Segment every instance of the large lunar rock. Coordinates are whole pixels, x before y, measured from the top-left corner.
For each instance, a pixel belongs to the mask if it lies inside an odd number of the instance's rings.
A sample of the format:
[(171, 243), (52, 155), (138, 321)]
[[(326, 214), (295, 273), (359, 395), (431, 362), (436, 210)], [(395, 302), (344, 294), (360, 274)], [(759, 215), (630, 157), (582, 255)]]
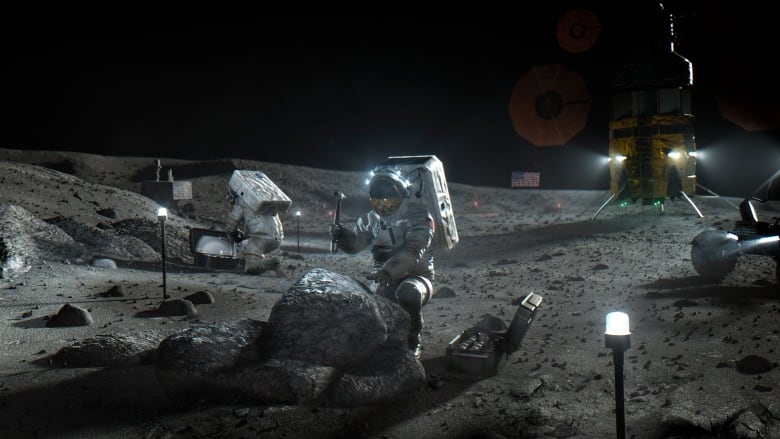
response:
[(409, 317), (403, 309), (385, 299), (371, 294), (364, 285), (349, 277), (321, 269), (313, 269), (307, 273), (282, 296), (272, 309), (267, 323), (247, 319), (214, 325), (193, 326), (164, 339), (157, 351), (156, 369), (159, 382), (169, 395), (182, 400), (200, 396), (232, 401), (239, 400), (343, 406), (378, 404), (407, 398), (425, 387), (425, 369), (406, 346)]
[(82, 263), (91, 259), (91, 254), (84, 245), (77, 242), (60, 229), (41, 220), (21, 206), (4, 203), (0, 203), (0, 279), (13, 277), (28, 272), (34, 264), (46, 259), (57, 260), (69, 260)]
[(375, 354), (374, 349), (386, 343), (402, 345), (406, 341), (409, 324), (408, 315), (401, 308), (386, 300), (380, 300), (352, 278), (320, 269), (314, 269), (304, 275), (272, 308), (268, 322), (270, 335), (265, 341), (270, 354), (274, 357), (311, 362), (340, 369), (367, 361)]
[(257, 348), (258, 338), (263, 333), (264, 322), (247, 319), (210, 325), (196, 325), (178, 332), (164, 339), (157, 349), (155, 364), (156, 375), (161, 386), (174, 398), (182, 401), (206, 396), (221, 400), (241, 396), (247, 384), (238, 380), (231, 382), (229, 377), (240, 374), (239, 370), (257, 362), (259, 355)]
[(166, 335), (160, 331), (135, 331), (129, 334), (99, 334), (94, 337), (76, 342), (72, 345), (63, 348), (50, 358), (50, 363), (69, 367), (123, 367), (144, 364), (149, 364), (154, 357), (157, 348)]

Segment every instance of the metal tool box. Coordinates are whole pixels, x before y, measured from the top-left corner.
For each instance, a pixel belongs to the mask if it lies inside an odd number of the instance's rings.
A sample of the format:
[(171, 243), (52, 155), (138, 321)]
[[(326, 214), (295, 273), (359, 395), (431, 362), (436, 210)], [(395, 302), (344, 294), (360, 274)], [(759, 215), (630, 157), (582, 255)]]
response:
[(213, 269), (225, 269), (229, 270), (239, 268), (244, 261), (236, 258), (236, 252), (235, 243), (231, 242), (224, 232), (205, 229), (193, 228), (190, 232), (190, 242), (195, 262), (195, 265)]
[(501, 331), (479, 326), (474, 326), (467, 329), (453, 339), (446, 348), (446, 364), (451, 373), (479, 379), (494, 376), (503, 368), (509, 355), (518, 349), (535, 316), (542, 301), (542, 296), (532, 292), (524, 297), (506, 331)]

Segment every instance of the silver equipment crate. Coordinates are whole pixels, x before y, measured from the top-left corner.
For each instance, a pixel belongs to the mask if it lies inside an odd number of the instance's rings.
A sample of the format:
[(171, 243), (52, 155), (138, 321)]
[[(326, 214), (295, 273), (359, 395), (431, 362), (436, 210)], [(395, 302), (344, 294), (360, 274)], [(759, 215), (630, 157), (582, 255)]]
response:
[(413, 185), (411, 201), (422, 203), (430, 210), (434, 217), (436, 232), (434, 238), (434, 244), (436, 248), (451, 249), (460, 241), (455, 221), (453, 209), (443, 165), (441, 161), (434, 155), (421, 155), (419, 156), (392, 156), (388, 157), (374, 168), (375, 171), (385, 168), (390, 168), (398, 171)]
[(532, 292), (525, 296), (506, 331), (498, 331), (479, 326), (471, 327), (455, 337), (448, 345), (446, 349), (446, 363), (448, 368), (452, 373), (478, 379), (494, 376), (502, 369), (506, 362), (508, 356), (519, 348), (526, 333), (529, 328), (542, 301), (542, 296)]
[(224, 232), (205, 229), (194, 228), (190, 230), (190, 238), (191, 250), (194, 256), (195, 265), (215, 269), (233, 269), (240, 268), (243, 261), (236, 258), (236, 251), (235, 244), (229, 240)]
[(228, 182), (229, 188), (239, 199), (241, 203), (248, 207), (255, 212), (268, 208), (272, 208), (279, 214), (285, 213), (289, 208), (291, 204), (291, 199), (266, 175), (263, 172), (255, 170), (234, 170)]

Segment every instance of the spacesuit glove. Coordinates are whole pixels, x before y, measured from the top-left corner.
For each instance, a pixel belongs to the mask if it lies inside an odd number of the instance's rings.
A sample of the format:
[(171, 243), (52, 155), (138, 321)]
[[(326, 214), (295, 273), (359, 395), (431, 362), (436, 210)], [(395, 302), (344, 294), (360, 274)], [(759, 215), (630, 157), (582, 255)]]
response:
[(234, 231), (227, 231), (226, 234), (229, 240), (233, 242), (239, 242), (240, 240), (240, 236), (238, 231), (236, 230), (232, 230)]
[(391, 283), (392, 279), (387, 271), (383, 270), (380, 270), (375, 272), (368, 275), (367, 278), (376, 282), (380, 285), (385, 286)]

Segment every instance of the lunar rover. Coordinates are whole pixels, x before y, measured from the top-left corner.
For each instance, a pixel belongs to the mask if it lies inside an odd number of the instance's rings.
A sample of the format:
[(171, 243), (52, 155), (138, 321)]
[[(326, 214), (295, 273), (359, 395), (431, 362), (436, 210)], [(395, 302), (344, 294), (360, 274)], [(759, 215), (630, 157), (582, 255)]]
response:
[(691, 260), (695, 269), (701, 276), (717, 280), (721, 280), (734, 270), (740, 255), (763, 255), (773, 258), (776, 263), (776, 278), (780, 284), (780, 217), (773, 217), (771, 221), (760, 221), (757, 214), (753, 203), (757, 201), (763, 203), (772, 200), (777, 200), (780, 195), (780, 168), (775, 173), (750, 196), (744, 199), (738, 207), (742, 219), (736, 222), (734, 228), (730, 230), (709, 230), (701, 232), (692, 240)]

